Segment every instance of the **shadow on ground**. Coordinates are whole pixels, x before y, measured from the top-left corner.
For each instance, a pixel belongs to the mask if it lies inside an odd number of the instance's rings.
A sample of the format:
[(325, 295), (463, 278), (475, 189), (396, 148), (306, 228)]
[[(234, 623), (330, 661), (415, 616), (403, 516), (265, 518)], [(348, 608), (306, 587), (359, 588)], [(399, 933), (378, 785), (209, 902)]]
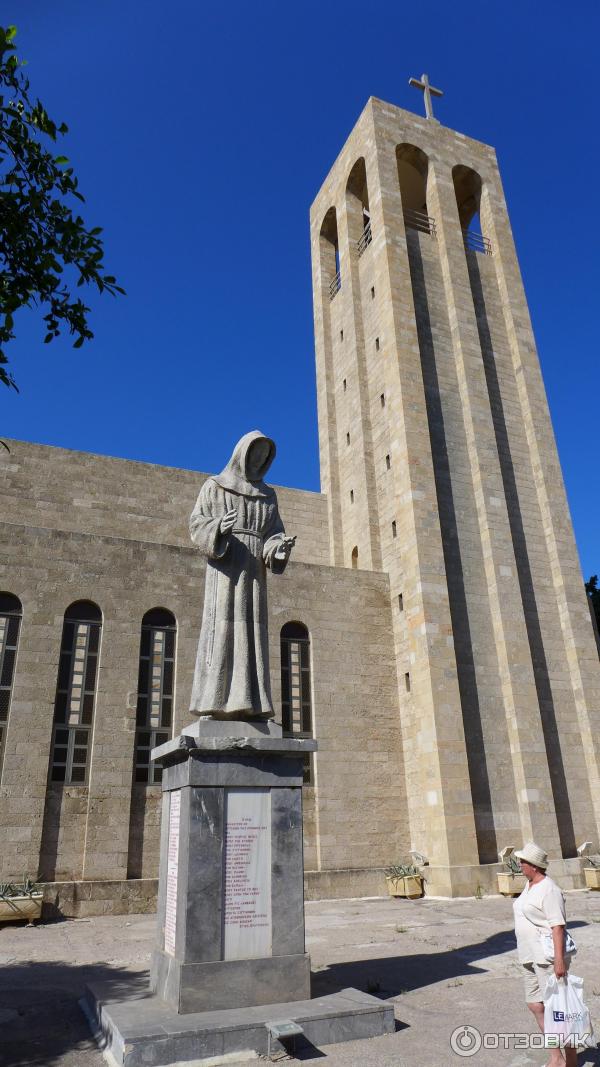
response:
[(401, 943), (398, 947), (398, 954), (380, 958), (332, 964), (312, 974), (312, 996), (322, 996), (351, 986), (385, 999), (445, 980), (478, 973), (485, 973), (485, 968), (474, 966), (476, 960), (513, 951), (515, 947), (515, 939), (512, 929), (497, 933), (476, 944), (444, 951), (419, 954), (403, 953)]
[(136, 972), (105, 964), (71, 965), (64, 961), (43, 961), (6, 964), (0, 972), (0, 1019), (2, 1038), (0, 1045), (0, 1067), (54, 1067), (69, 1053), (88, 1053), (96, 1047), (78, 1003), (87, 982), (104, 982), (115, 996), (139, 995), (149, 990), (147, 972)]

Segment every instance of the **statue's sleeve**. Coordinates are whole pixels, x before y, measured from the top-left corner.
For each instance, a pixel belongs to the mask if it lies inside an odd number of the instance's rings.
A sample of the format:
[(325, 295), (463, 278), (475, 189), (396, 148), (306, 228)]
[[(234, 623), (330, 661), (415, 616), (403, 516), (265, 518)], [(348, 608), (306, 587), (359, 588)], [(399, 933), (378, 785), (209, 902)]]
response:
[(282, 573), (286, 567), (288, 559), (279, 559), (275, 557), (275, 552), (278, 546), (285, 534), (285, 530), (278, 509), (277, 500), (275, 496), (273, 515), (267, 531), (263, 545), (263, 559), (266, 565), (273, 573), (278, 574)]
[(209, 559), (220, 559), (224, 557), (229, 547), (229, 535), (220, 533), (220, 523), (225, 510), (224, 502), (218, 498), (222, 495), (214, 481), (208, 478), (201, 489), (195, 506), (191, 515), (189, 524), (191, 539), (201, 552)]

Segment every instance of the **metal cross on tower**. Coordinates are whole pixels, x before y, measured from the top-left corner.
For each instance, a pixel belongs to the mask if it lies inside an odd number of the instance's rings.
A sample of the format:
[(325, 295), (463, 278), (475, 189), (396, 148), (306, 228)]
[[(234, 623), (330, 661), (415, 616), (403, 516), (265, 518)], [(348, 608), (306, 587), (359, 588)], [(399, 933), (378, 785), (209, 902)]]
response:
[(434, 121), (439, 121), (434, 118), (431, 97), (432, 95), (442, 97), (444, 92), (431, 86), (429, 82), (428, 75), (424, 73), (421, 77), (421, 81), (415, 78), (409, 78), (409, 85), (421, 89), (424, 93), (426, 117)]

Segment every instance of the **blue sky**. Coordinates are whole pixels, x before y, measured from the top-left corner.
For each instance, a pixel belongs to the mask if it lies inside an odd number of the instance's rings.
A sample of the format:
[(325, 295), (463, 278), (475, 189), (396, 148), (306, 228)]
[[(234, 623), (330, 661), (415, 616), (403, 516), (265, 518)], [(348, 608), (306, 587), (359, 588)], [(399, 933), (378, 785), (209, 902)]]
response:
[(29, 77), (53, 118), (66, 121), (71, 131), (61, 147), (73, 162), (86, 198), (85, 219), (105, 229), (106, 264), (128, 291), (125, 299), (92, 298), (94, 341), (75, 352), (67, 339), (44, 347), (42, 321), (35, 311), (17, 318), (18, 339), (7, 352), (22, 392), (0, 390), (0, 429), (5, 436), (202, 470), (220, 469), (237, 437), (254, 426), (274, 436), (279, 446), (273, 481), (308, 489), (319, 488), (308, 224), (309, 205), (370, 94), (421, 112), (422, 96), (406, 84), (425, 70), (445, 94), (435, 109), (442, 123), (496, 146), (536, 334), (585, 576), (600, 569), (600, 494), (597, 487), (598, 393), (598, 274), (600, 235), (594, 195), (600, 161), (596, 66), (600, 8), (590, 0), (571, 8), (553, 0), (537, 4), (345, 2), (199, 4), (177, 0), (165, 4), (30, 0), (25, 4), (5, 5), (3, 19), (17, 24), (19, 51), (29, 62)]

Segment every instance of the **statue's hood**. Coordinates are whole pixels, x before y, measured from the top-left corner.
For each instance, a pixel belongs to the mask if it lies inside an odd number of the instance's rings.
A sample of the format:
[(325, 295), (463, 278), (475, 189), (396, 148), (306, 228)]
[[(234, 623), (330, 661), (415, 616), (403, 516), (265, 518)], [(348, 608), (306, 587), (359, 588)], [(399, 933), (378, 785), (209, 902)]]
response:
[[(256, 429), (244, 435), (238, 442), (227, 465), (219, 475), (215, 475), (213, 480), (222, 488), (241, 495), (266, 498), (272, 496), (274, 491), (264, 483), (263, 479), (272, 463), (276, 452), (275, 442)], [(257, 441), (262, 441), (268, 443), (269, 451), (260, 471), (258, 480), (249, 481), (247, 470), (247, 463), (250, 446)]]

